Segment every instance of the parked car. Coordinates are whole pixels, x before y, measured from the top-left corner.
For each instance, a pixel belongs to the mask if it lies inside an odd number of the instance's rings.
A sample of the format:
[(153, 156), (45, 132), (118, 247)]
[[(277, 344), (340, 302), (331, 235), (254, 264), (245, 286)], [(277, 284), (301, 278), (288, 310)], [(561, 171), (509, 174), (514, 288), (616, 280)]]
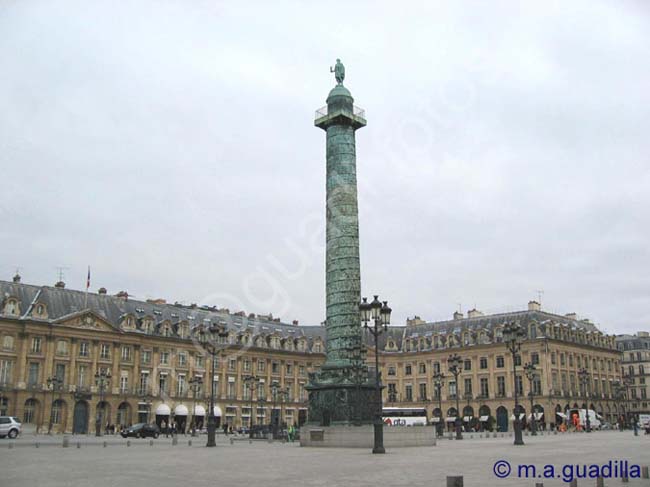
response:
[(12, 439), (17, 437), (22, 431), (22, 425), (18, 418), (9, 416), (0, 416), (0, 438), (4, 438), (7, 436)]
[(130, 437), (141, 438), (152, 437), (157, 439), (160, 434), (160, 428), (155, 424), (137, 423), (121, 432), (121, 436), (124, 438)]

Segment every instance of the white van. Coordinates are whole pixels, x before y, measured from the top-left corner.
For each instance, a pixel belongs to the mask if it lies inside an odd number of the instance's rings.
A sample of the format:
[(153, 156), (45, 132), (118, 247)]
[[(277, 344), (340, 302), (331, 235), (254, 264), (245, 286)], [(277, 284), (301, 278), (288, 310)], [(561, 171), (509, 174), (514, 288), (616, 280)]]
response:
[(598, 415), (594, 410), (588, 409), (589, 410), (581, 409), (571, 409), (569, 412), (569, 420), (570, 424), (575, 414), (579, 414), (579, 418), (581, 427), (586, 428), (586, 411), (588, 411), (589, 417), (590, 428), (596, 430), (601, 428), (601, 422), (602, 416)]

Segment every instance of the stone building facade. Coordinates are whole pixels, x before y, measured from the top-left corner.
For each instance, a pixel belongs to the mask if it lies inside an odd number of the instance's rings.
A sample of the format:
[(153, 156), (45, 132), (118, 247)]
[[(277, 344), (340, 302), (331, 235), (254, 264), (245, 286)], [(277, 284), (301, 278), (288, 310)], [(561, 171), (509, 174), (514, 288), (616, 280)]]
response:
[(616, 339), (618, 347), (622, 355), (622, 373), (624, 378), (629, 384), (627, 392), (627, 402), (629, 406), (629, 412), (634, 415), (645, 414), (650, 414), (650, 334), (647, 332), (639, 332), (635, 335), (619, 335)]
[[(42, 431), (94, 432), (95, 420), (120, 425), (141, 422), (174, 422), (187, 429), (193, 419), (203, 424), (208, 408), (211, 358), (198, 339), (198, 332), (216, 323), (227, 328), (215, 365), (214, 388), (219, 422), (238, 427), (253, 424), (269, 424), (271, 416), (282, 422), (302, 424), (306, 419), (308, 373), (319, 369), (325, 360), (325, 327), (283, 323), (276, 318), (195, 305), (168, 304), (161, 300), (138, 301), (121, 292), (111, 296), (103, 289), (91, 294), (64, 288), (63, 282), (51, 287), (23, 284), (17, 275), (12, 282), (0, 281), (0, 415), (11, 414)], [(560, 316), (542, 311), (533, 301), (525, 311), (484, 316), (474, 309), (466, 317), (457, 312), (453, 320), (431, 323), (418, 319), (408, 320), (407, 326), (392, 326), (379, 340), (384, 407), (404, 407), (425, 409), (430, 422), (446, 423), (457, 414), (455, 394), (459, 394), (461, 416), (468, 427), (510, 429), (514, 410), (512, 360), (502, 341), (503, 325), (516, 320), (526, 331), (517, 368), (524, 412), (530, 412), (529, 384), (519, 363), (534, 362), (541, 376), (532, 385), (536, 415), (547, 425), (560, 421), (566, 410), (586, 404), (610, 421), (617, 417), (619, 406), (612, 396), (612, 383), (621, 379), (621, 355), (612, 336), (606, 336), (592, 324), (573, 315)], [(452, 352), (460, 355), (463, 364), (458, 386), (452, 382), (446, 362)], [(110, 385), (102, 392), (96, 384), (96, 374), (111, 373)], [(437, 370), (446, 375), (439, 401), (433, 379)], [(374, 365), (373, 340), (365, 334), (368, 364)], [(589, 372), (589, 385), (583, 389), (577, 373), (584, 366)], [(189, 382), (198, 376), (204, 382), (195, 395)], [(286, 393), (273, 395), (273, 383)], [(244, 379), (253, 376), (254, 385)]]

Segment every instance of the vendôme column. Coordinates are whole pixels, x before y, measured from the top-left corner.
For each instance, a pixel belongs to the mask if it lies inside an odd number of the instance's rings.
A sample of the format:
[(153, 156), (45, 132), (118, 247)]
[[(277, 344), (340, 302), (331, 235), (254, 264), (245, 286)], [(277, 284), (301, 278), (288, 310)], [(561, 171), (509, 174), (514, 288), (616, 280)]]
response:
[(310, 392), (309, 423), (322, 425), (337, 424), (369, 424), (372, 419), (372, 385), (368, 380), (368, 369), (359, 365), (359, 353), (361, 345), (361, 332), (359, 306), (360, 296), (359, 228), (357, 190), (355, 131), (366, 125), (363, 111), (354, 106), (354, 100), (349, 90), (343, 86), (345, 71), (343, 64), (338, 59), (334, 71), (337, 84), (329, 93), (326, 106), (316, 112), (315, 126), (326, 131), (326, 302), (327, 358), (320, 371), (312, 376), (307, 388)]

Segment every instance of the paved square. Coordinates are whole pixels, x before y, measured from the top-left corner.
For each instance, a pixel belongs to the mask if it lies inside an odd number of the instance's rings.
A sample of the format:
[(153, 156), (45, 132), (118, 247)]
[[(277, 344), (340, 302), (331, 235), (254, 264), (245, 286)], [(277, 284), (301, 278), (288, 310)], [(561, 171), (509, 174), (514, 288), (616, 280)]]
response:
[[(302, 448), (297, 444), (238, 441), (231, 445), (222, 435), (218, 439), (218, 447), (209, 449), (204, 447), (205, 437), (193, 438), (193, 446), (188, 446), (188, 437), (180, 437), (177, 445), (173, 447), (171, 439), (160, 438), (149, 447), (149, 440), (131, 440), (130, 447), (119, 437), (97, 439), (93, 437), (72, 438), (70, 448), (61, 448), (61, 437), (38, 437), (40, 448), (34, 446), (35, 436), (21, 437), (10, 450), (8, 440), (0, 440), (0, 485), (16, 487), (29, 486), (49, 487), (90, 485), (94, 487), (125, 486), (189, 487), (211, 485), (234, 486), (394, 486), (446, 486), (446, 475), (464, 475), (464, 487), (495, 486), (535, 486), (534, 479), (497, 479), (492, 471), (496, 460), (506, 460), (513, 465), (513, 473), (519, 463), (553, 464), (560, 470), (564, 464), (581, 464), (605, 463), (611, 460), (626, 460), (644, 465), (650, 465), (650, 436), (614, 431), (524, 438), (526, 446), (514, 448), (511, 438), (468, 438), (462, 441), (442, 440), (434, 447), (392, 449), (384, 456), (373, 455), (368, 451), (360, 449), (336, 449)], [(544, 480), (544, 487), (568, 485), (560, 480)], [(650, 486), (649, 480), (632, 480), (627, 485)], [(579, 480), (578, 485), (595, 485), (595, 480)], [(623, 485), (620, 480), (611, 479), (606, 485)], [(76, 448), (76, 441), (81, 441), (81, 448)]]

